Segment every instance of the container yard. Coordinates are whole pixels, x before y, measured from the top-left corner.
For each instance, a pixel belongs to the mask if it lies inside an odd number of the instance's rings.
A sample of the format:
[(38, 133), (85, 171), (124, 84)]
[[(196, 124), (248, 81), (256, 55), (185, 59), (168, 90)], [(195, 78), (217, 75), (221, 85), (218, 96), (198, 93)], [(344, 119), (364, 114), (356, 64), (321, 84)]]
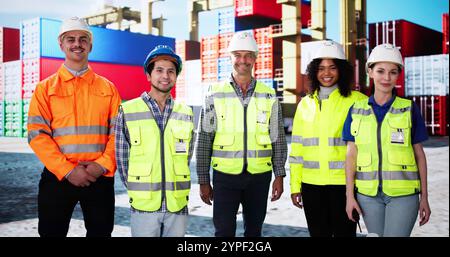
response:
[[(161, 13), (160, 17), (154, 16), (163, 8), (177, 8), (178, 1), (170, 0), (135, 0), (136, 8), (128, 7), (118, 1), (105, 1), (103, 8), (88, 14), (72, 14), (85, 18), (93, 35), (93, 48), (89, 55), (89, 65), (94, 72), (112, 82), (117, 89), (123, 102), (133, 99), (150, 90), (150, 85), (142, 66), (148, 53), (157, 45), (169, 45), (182, 60), (182, 69), (170, 94), (176, 101), (190, 106), (193, 110), (195, 127), (197, 132), (201, 109), (209, 86), (228, 81), (233, 70), (228, 47), (235, 33), (244, 31), (251, 32), (257, 44), (258, 53), (252, 73), (252, 77), (273, 89), (282, 108), (284, 127), (290, 152), (293, 119), (298, 104), (310, 91), (311, 82), (307, 78), (306, 68), (324, 40), (333, 40), (343, 46), (346, 59), (353, 65), (355, 82), (351, 87), (369, 96), (373, 83), (366, 74), (365, 66), (369, 53), (379, 44), (390, 43), (402, 53), (404, 66), (400, 73), (395, 89), (398, 96), (412, 100), (416, 104), (425, 123), (429, 139), (423, 145), (427, 157), (430, 205), (432, 212), (429, 225), (419, 226), (417, 221), (411, 237), (449, 237), (449, 170), (448, 166), (449, 104), (449, 27), (448, 4), (431, 1), (417, 1), (424, 5), (440, 5), (434, 13), (426, 18), (439, 25), (433, 28), (399, 10), (394, 10), (391, 17), (382, 16), (376, 1), (358, 0), (341, 0), (335, 5), (325, 0), (182, 0), (179, 9), (183, 9), (176, 19), (187, 21), (187, 26), (178, 25), (185, 35), (177, 37), (166, 33), (168, 21), (176, 17)], [(38, 237), (37, 198), (39, 179), (43, 166), (29, 146), (27, 128), (29, 105), (37, 84), (57, 72), (66, 59), (57, 41), (63, 16), (36, 13), (35, 17), (27, 16), (13, 24), (6, 23), (9, 16), (0, 19), (0, 197), (0, 237)], [(264, 237), (310, 237), (304, 211), (296, 208), (290, 200), (289, 165), (286, 161), (286, 177), (284, 181), (284, 193), (279, 202), (269, 202), (263, 232)], [(187, 236), (198, 237), (214, 237), (213, 208), (200, 200), (195, 154), (190, 163), (192, 184), (189, 199), (189, 217)], [(126, 189), (116, 173), (115, 178), (116, 209), (113, 237), (130, 237), (130, 206)], [(73, 215), (68, 236), (85, 237), (82, 210), (77, 206)], [(238, 213), (238, 236), (243, 236), (242, 207)], [(365, 237), (369, 232), (362, 221), (362, 230), (357, 237)], [(11, 211), (10, 205), (25, 208), (17, 213)], [(8, 13), (6, 7), (0, 7), (0, 15)], [(338, 30), (337, 37), (331, 38), (332, 29)], [(10, 194), (18, 195), (12, 200), (8, 198)], [(401, 0), (405, 6), (408, 1)]]

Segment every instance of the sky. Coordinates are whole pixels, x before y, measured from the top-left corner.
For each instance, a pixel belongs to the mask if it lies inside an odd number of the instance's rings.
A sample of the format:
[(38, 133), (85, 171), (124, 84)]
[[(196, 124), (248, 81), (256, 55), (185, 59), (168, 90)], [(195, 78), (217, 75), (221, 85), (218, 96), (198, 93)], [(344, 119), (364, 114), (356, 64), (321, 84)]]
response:
[[(105, 2), (112, 3), (117, 6), (127, 6), (135, 10), (139, 10), (142, 0), (74, 0), (70, 1), (58, 0), (0, 0), (0, 26), (7, 27), (19, 28), (21, 21), (37, 17), (41, 17), (57, 19), (63, 19), (72, 16), (79, 16), (81, 17), (93, 14), (102, 7)], [(447, 0), (367, 0), (367, 23), (372, 23), (390, 20), (403, 19), (442, 32), (442, 13), (448, 13), (449, 8), (449, 4)], [(187, 4), (189, 0), (164, 0), (153, 3), (153, 19), (162, 16), (167, 19), (164, 23), (164, 35), (178, 39), (189, 39)], [(332, 39), (339, 42), (339, 0), (326, 0), (326, 10), (327, 38)], [(217, 11), (211, 11), (207, 12), (201, 12), (199, 16), (200, 22), (199, 33), (199, 37), (217, 34)], [(304, 30), (304, 33), (309, 34), (309, 30)]]

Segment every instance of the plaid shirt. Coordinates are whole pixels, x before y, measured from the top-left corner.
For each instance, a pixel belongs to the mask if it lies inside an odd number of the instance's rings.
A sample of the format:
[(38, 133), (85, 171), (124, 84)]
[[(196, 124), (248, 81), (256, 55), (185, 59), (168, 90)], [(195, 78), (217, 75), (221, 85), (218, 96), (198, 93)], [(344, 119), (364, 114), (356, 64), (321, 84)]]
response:
[[(201, 113), (196, 146), (196, 151), (198, 183), (201, 184), (210, 184), (210, 167), (213, 144), (217, 125), (214, 121), (216, 120), (213, 98), (212, 96), (207, 96), (203, 107)], [(281, 104), (276, 99), (276, 104), (273, 105), (270, 121), (274, 120), (279, 122), (272, 124), (270, 122), (270, 136), (272, 140), (272, 154), (273, 172), (276, 177), (286, 175), (285, 169), (285, 165), (287, 157), (287, 146), (282, 115)], [(256, 81), (253, 77), (248, 88), (246, 96), (244, 96), (241, 88), (237, 85), (232, 76), (230, 76), (229, 80), (237, 95), (240, 99), (243, 105), (248, 106), (256, 86)], [(209, 123), (204, 119), (205, 115), (213, 111), (213, 118)], [(277, 106), (278, 111), (274, 110)], [(274, 134), (277, 130), (278, 134)]]
[[(122, 107), (120, 107), (115, 124), (114, 130), (115, 136), (115, 148), (116, 152), (115, 154), (117, 166), (117, 170), (123, 183), (127, 187), (128, 168), (128, 164), (130, 148), (130, 142), (128, 129), (125, 123)], [(141, 96), (141, 97), (152, 112), (160, 131), (163, 131), (172, 111), (174, 104), (172, 97), (169, 97), (166, 101), (164, 111), (162, 114), (155, 99), (151, 98), (150, 95), (145, 92)], [(163, 200), (160, 209), (153, 212), (162, 213), (166, 213), (168, 212), (165, 199), (165, 195), (163, 192)], [(194, 137), (192, 137), (188, 158), (189, 162), (192, 156), (194, 143)], [(188, 213), (188, 208), (186, 206), (176, 214), (187, 215)], [(146, 212), (146, 211), (137, 210), (131, 207), (131, 211)]]

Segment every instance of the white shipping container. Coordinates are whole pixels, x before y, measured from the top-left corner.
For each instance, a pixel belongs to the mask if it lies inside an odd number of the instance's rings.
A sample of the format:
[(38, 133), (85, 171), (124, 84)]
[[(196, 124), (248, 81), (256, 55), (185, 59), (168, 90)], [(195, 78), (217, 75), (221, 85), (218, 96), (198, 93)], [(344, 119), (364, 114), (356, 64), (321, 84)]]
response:
[(449, 54), (443, 55), (418, 56), (405, 58), (405, 96), (436, 95), (444, 96), (449, 94)]
[(40, 58), (40, 18), (35, 18), (37, 19), (32, 19), (23, 21), (21, 25), (21, 40), (20, 44), (21, 46), (21, 58), (23, 59)]
[(29, 99), (31, 98), (36, 86), (39, 81), (40, 75), (40, 65), (38, 57), (33, 59), (27, 59), (23, 60), (23, 72), (22, 70), (23, 78), (23, 98), (25, 99)]
[[(192, 106), (202, 106), (203, 102), (204, 93), (202, 88), (203, 86), (201, 79), (201, 60), (191, 60), (185, 62), (186, 71), (185, 76), (185, 96), (186, 104)], [(212, 82), (207, 82), (208, 85)]]
[(1, 103), (4, 99), (4, 89), (3, 72), (3, 63), (0, 62), (0, 101)]
[(7, 62), (3, 63), (3, 67), (4, 95), (4, 100), (22, 100), (22, 66), (21, 68), (22, 63), (19, 59), (19, 61), (15, 61)]
[[(3, 29), (4, 28), (0, 27), (0, 65), (3, 61), (3, 46), (4, 42), (3, 41)], [(0, 131), (1, 133), (1, 128)]]

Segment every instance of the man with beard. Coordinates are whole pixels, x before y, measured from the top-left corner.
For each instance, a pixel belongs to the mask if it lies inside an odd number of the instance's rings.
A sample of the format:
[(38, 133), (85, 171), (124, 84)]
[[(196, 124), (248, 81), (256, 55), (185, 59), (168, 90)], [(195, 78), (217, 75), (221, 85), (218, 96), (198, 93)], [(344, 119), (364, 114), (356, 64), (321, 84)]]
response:
[(128, 192), (131, 209), (131, 233), (133, 237), (180, 237), (185, 235), (188, 210), (187, 206), (190, 187), (190, 177), (189, 162), (192, 155), (193, 145), (193, 114), (191, 108), (174, 100), (169, 94), (182, 68), (181, 58), (169, 47), (164, 45), (158, 45), (148, 55), (144, 63), (144, 70), (151, 87), (150, 92), (145, 92), (139, 97), (122, 104), (120, 108), (115, 128), (116, 144), (116, 160), (119, 174)]
[(63, 237), (67, 235), (74, 207), (79, 202), (82, 209), (88, 237), (110, 237), (114, 226), (114, 174), (116, 168), (114, 158), (114, 139), (112, 121), (115, 117), (121, 101), (118, 91), (111, 82), (95, 73), (88, 65), (88, 56), (93, 46), (93, 35), (85, 21), (76, 16), (62, 22), (58, 40), (60, 48), (65, 54), (64, 62), (56, 73), (38, 83), (30, 103), (28, 118), (28, 141), (30, 146), (45, 166), (39, 183), (38, 206), (38, 230), (41, 237)]
[[(200, 188), (200, 198), (209, 206), (213, 200), (213, 220), (215, 228), (215, 237), (235, 237), (236, 225), (236, 217), (240, 203), (242, 206), (244, 229), (244, 237), (257, 237), (261, 236), (263, 222), (265, 218), (270, 184), (273, 170), (275, 179), (272, 185), (271, 201), (278, 200), (283, 192), (283, 178), (285, 174), (284, 166), (287, 156), (287, 148), (280, 106), (273, 89), (258, 81), (252, 75), (252, 70), (258, 54), (258, 47), (252, 33), (248, 31), (235, 33), (229, 45), (228, 49), (233, 67), (229, 80), (210, 87), (201, 115), (201, 127), (199, 131), (197, 146), (197, 171)], [(213, 171), (213, 188), (210, 184), (210, 175), (209, 170), (212, 165)]]

